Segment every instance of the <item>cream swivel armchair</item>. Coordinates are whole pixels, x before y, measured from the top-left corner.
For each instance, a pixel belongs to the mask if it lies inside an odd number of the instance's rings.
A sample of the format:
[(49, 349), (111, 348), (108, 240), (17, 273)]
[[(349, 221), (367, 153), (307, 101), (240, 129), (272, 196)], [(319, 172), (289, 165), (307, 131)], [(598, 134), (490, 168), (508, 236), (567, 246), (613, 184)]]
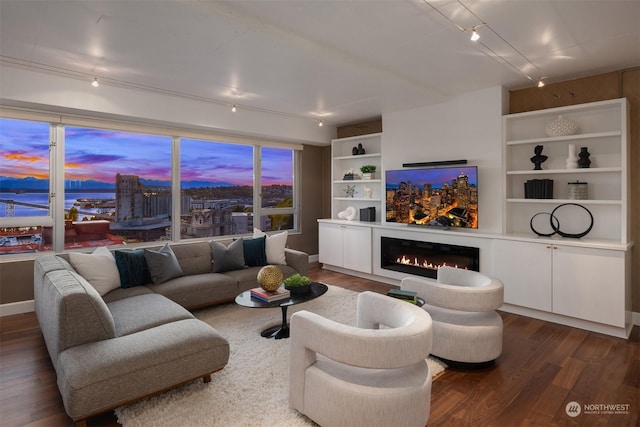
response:
[(501, 317), (496, 311), (503, 303), (503, 285), (501, 281), (476, 272), (445, 266), (438, 269), (437, 282), (409, 277), (402, 279), (401, 289), (414, 291), (426, 301), (423, 307), (431, 316), (433, 321), (433, 342), (431, 354), (454, 365), (469, 367), (491, 364), (502, 353), (503, 323)]
[(290, 323), (290, 377), (289, 400), (291, 406), (323, 427), (381, 426), (426, 426), (430, 414), (431, 373), (426, 361), (431, 349), (432, 331), (431, 318), (425, 311), (410, 303), (371, 292), (363, 292), (358, 296), (357, 309), (357, 326), (344, 325), (307, 311), (301, 311), (292, 315)]

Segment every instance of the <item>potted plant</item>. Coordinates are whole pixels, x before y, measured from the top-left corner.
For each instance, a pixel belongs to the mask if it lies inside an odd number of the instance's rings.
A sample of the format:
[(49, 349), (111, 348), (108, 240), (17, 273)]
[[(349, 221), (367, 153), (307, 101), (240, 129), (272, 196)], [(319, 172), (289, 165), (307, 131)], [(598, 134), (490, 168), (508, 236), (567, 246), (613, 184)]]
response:
[(360, 169), (363, 174), (363, 179), (369, 180), (373, 179), (377, 168), (375, 165), (364, 165), (360, 167)]
[(285, 288), (289, 290), (292, 295), (296, 295), (303, 294), (310, 292), (311, 288), (311, 280), (306, 276), (301, 275), (297, 273), (283, 280)]

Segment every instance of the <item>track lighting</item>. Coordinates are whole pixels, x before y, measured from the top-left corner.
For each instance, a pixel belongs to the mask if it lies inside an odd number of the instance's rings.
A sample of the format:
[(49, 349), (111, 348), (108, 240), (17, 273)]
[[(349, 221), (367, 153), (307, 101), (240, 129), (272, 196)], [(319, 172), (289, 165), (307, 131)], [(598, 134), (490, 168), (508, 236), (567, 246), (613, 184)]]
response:
[(476, 30), (476, 27), (473, 27), (472, 32), (472, 34), (470, 38), (471, 41), (475, 41), (479, 40), (480, 37)]
[(318, 125), (319, 127), (323, 127), (323, 121), (321, 120), (319, 120)]
[(537, 83), (537, 87), (540, 88), (544, 87), (545, 85), (545, 84), (542, 80), (542, 78), (540, 78)]
[(99, 87), (98, 77), (94, 77), (94, 79), (92, 83), (90, 84), (94, 87)]
[(231, 110), (231, 111), (235, 113), (237, 110), (236, 104), (233, 104)]

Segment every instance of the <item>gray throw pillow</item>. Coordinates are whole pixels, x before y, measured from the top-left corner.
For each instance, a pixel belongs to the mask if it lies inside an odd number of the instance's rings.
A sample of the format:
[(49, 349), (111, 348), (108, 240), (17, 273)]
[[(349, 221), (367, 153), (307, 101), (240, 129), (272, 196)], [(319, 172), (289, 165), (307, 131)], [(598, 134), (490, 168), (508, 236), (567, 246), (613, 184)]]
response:
[(163, 283), (171, 279), (182, 276), (184, 274), (174, 253), (168, 244), (166, 244), (158, 251), (147, 249), (144, 250), (144, 256), (146, 261), (154, 284), (158, 284)]
[(213, 265), (212, 272), (221, 272), (233, 270), (237, 270), (245, 268), (243, 241), (241, 239), (231, 242), (228, 247), (221, 243), (214, 241), (210, 242), (212, 251)]

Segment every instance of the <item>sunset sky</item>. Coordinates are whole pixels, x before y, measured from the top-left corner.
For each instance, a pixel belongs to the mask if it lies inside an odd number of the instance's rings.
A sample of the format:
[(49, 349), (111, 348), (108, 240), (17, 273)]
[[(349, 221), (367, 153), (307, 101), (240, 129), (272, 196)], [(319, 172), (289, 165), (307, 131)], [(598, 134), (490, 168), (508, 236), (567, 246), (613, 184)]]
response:
[[(94, 180), (114, 183), (116, 173), (137, 175), (144, 179), (169, 181), (171, 176), (171, 137), (81, 128), (66, 126), (65, 131), (65, 180)], [(182, 140), (180, 149), (181, 161), (181, 180), (186, 181), (194, 180), (216, 182), (221, 181), (239, 185), (251, 185), (253, 177), (253, 147), (251, 146), (192, 140)], [(49, 124), (5, 119), (0, 119), (0, 175), (18, 178), (30, 177), (48, 179), (48, 160)], [(292, 184), (292, 151), (287, 149), (263, 148), (262, 175), (263, 185), (282, 184)]]

